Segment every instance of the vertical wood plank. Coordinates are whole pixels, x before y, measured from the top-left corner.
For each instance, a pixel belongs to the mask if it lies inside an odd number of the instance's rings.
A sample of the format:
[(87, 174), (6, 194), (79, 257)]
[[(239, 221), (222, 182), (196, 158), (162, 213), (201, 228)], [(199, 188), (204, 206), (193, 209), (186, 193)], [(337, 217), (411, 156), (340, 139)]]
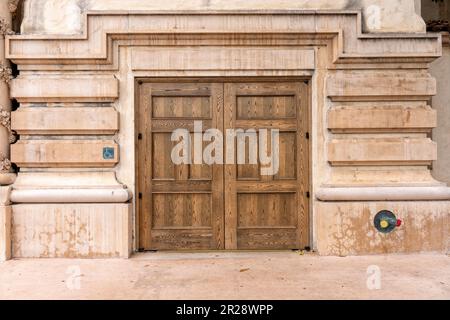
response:
[[(236, 189), (237, 167), (235, 164), (226, 164), (225, 167), (225, 248), (228, 250), (237, 250), (237, 226), (238, 222), (237, 215), (237, 194)], [(224, 83), (224, 130), (235, 128), (235, 120), (236, 116), (235, 112), (236, 108), (236, 94), (234, 84)], [(226, 151), (230, 147), (226, 144)]]

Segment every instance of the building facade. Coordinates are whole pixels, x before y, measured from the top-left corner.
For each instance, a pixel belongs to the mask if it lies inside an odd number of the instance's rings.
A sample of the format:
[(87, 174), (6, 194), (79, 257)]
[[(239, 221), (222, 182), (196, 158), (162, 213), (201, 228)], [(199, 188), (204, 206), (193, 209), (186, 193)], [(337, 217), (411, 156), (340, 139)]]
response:
[[(430, 72), (430, 65), (442, 55), (442, 34), (426, 32), (426, 25), (419, 13), (419, 2), (407, 0), (313, 1), (302, 0), (268, 1), (205, 1), (27, 0), (23, 2), (2, 0), (0, 9), (4, 17), (4, 48), (1, 53), (3, 68), (0, 86), (3, 130), (0, 135), (0, 149), (2, 153), (0, 249), (2, 258), (59, 257), (73, 258), (126, 257), (140, 250), (275, 250), (312, 248), (322, 255), (350, 255), (449, 251), (450, 187), (432, 176), (432, 164), (437, 160), (438, 147), (431, 134), (438, 125), (438, 116), (430, 101), (437, 93), (437, 82)], [(171, 134), (181, 128), (195, 141), (194, 133), (207, 134), (211, 128), (221, 130), (273, 129), (279, 131), (279, 170), (273, 175), (261, 175), (263, 164), (173, 163), (171, 156), (174, 146)], [(8, 28), (16, 6), (23, 11), (20, 34), (12, 34)], [(17, 76), (13, 74), (8, 61), (17, 66)]]

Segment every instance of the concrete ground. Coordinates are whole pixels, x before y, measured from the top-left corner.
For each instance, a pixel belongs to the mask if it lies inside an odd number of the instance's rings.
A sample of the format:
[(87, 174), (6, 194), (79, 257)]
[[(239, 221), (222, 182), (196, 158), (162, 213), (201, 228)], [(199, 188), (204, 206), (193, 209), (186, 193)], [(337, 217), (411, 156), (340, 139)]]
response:
[(204, 299), (405, 299), (450, 299), (450, 257), (443, 255), (407, 255), (356, 257), (319, 257), (311, 254), (303, 255), (294, 252), (262, 253), (153, 253), (139, 254), (128, 260), (15, 260), (0, 264), (0, 299)]

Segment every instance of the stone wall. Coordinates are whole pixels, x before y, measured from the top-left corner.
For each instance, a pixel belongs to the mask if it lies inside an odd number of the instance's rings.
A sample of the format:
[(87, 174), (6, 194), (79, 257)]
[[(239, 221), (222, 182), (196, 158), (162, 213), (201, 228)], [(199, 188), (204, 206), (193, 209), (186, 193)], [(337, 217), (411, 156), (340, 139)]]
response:
[[(19, 66), (20, 75), (11, 82), (10, 94), (20, 103), (20, 108), (12, 114), (12, 128), (20, 134), (20, 140), (12, 146), (12, 161), (20, 166), (20, 172), (9, 197), (13, 204), (11, 216), (12, 252), (15, 257), (125, 257), (137, 248), (138, 230), (136, 189), (136, 80), (141, 78), (214, 77), (293, 77), (307, 79), (311, 86), (311, 194), (312, 246), (322, 254), (336, 255), (430, 251), (443, 252), (448, 248), (448, 234), (444, 230), (450, 216), (450, 189), (432, 177), (430, 167), (437, 158), (437, 144), (429, 138), (437, 123), (436, 111), (429, 106), (429, 101), (436, 93), (436, 82), (429, 72), (429, 64), (441, 55), (439, 35), (425, 34), (424, 22), (415, 15), (414, 1), (266, 1), (262, 9), (259, 1), (171, 1), (161, 10), (161, 1), (126, 1), (28, 0), (25, 5), (24, 35), (7, 37), (7, 57)], [(404, 227), (388, 237), (381, 237), (373, 226), (373, 215), (383, 209), (392, 211), (405, 220)], [(367, 11), (373, 4), (383, 4), (379, 19), (370, 20)], [(231, 64), (229, 69), (212, 58), (219, 46), (225, 48), (221, 54)], [(280, 49), (285, 47), (310, 58), (294, 60)], [(171, 52), (177, 63), (169, 63), (167, 52)], [(285, 59), (266, 58), (282, 54)], [(334, 9), (338, 11), (314, 11), (318, 9)], [(359, 9), (367, 12), (364, 19), (361, 15)], [(128, 12), (131, 4), (136, 11)]]
[(203, 10), (216, 11), (245, 10), (363, 10), (363, 25), (364, 31), (371, 32), (425, 32), (425, 25), (420, 16), (416, 14), (418, 5), (416, 1), (408, 0), (301, 0), (219, 0), (206, 1), (202, 0), (173, 0), (169, 1), (157, 0), (129, 0), (125, 1), (119, 0), (25, 0), (25, 15), (22, 27), (22, 34), (78, 34), (82, 32), (85, 22), (81, 14), (90, 11), (125, 11), (130, 9), (144, 11), (199, 11)]

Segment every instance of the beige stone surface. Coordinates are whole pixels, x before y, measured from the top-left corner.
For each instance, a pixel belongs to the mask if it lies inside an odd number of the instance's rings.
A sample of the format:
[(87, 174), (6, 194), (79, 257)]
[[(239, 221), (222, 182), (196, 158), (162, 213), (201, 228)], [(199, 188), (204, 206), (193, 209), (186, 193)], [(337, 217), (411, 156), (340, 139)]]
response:
[(34, 204), (30, 205), (14, 205), (12, 211), (12, 243), (13, 257), (18, 258), (107, 258), (118, 257), (127, 258), (131, 251), (131, 208), (129, 204)]
[(92, 135), (113, 134), (119, 130), (119, 115), (112, 107), (79, 107), (39, 108), (33, 107), (29, 108), (23, 107), (12, 113), (11, 123), (12, 129), (21, 135)]
[[(119, 147), (114, 141), (110, 140), (23, 140), (11, 146), (11, 158), (14, 163), (23, 168), (29, 167), (38, 168), (67, 167), (78, 168), (89, 167), (93, 168), (106, 167), (113, 167), (119, 162)], [(104, 148), (108, 148), (113, 150), (114, 154), (112, 159), (104, 159)]]
[(64, 188), (66, 189), (42, 189), (17, 190), (13, 190), (11, 194), (11, 201), (17, 204), (30, 203), (34, 204), (41, 203), (117, 203), (125, 203), (133, 197), (128, 190), (123, 188), (111, 189), (84, 189), (80, 188), (72, 189)]
[(327, 95), (334, 101), (371, 101), (375, 100), (390, 101), (406, 100), (410, 101), (415, 100), (424, 100), (436, 94), (436, 80), (428, 75), (411, 73), (401, 76), (392, 73), (367, 72), (363, 74), (353, 73), (341, 73), (334, 76), (330, 76), (327, 80)]
[(315, 53), (313, 49), (283, 48), (272, 48), (268, 49), (260, 48), (236, 48), (216, 47), (210, 48), (200, 47), (194, 48), (190, 47), (186, 48), (139, 48), (132, 51), (132, 69), (137, 70), (225, 70), (313, 70), (315, 67)]
[(328, 160), (334, 165), (376, 165), (403, 164), (407, 165), (422, 164), (428, 164), (437, 159), (437, 147), (435, 143), (427, 138), (395, 138), (373, 139), (335, 139), (330, 142), (328, 146)]
[[(151, 253), (139, 254), (128, 260), (113, 259), (106, 260), (31, 259), (10, 261), (0, 265), (0, 299), (96, 299), (119, 300), (138, 299), (163, 300), (167, 299), (186, 300), (257, 300), (362, 299), (399, 300), (408, 299), (450, 299), (450, 278), (449, 257), (444, 255), (390, 255), (355, 257), (322, 257), (308, 254), (302, 255), (294, 252), (266, 253)], [(373, 272), (380, 270), (381, 286), (378, 291), (366, 284), (372, 281)]]
[(445, 186), (446, 184), (433, 178), (428, 167), (424, 166), (390, 166), (388, 167), (338, 167), (334, 168), (327, 183), (322, 185), (324, 187), (394, 187), (422, 187)]
[(116, 189), (120, 187), (125, 188), (122, 184), (117, 181), (115, 171), (97, 171), (86, 172), (78, 171), (59, 171), (37, 172), (35, 170), (31, 172), (19, 172), (17, 179), (14, 185), (14, 190), (31, 189), (73, 189), (77, 188), (88, 189)]
[(11, 82), (10, 94), (12, 98), (16, 99), (20, 102), (103, 102), (114, 101), (118, 96), (118, 80), (111, 76), (100, 76), (92, 75), (90, 76), (75, 77), (71, 76), (61, 76), (47, 77), (43, 76), (35, 77), (18, 77)]
[(15, 203), (118, 203), (125, 203), (132, 198), (131, 192), (122, 184), (117, 181), (115, 172), (78, 172), (80, 171), (66, 172), (20, 172), (14, 185), (14, 189), (10, 195), (11, 201)]
[(9, 260), (11, 257), (11, 206), (0, 205), (0, 263)]
[[(354, 12), (342, 12), (288, 11), (283, 14), (272, 14), (266, 11), (238, 15), (232, 13), (216, 14), (210, 10), (192, 15), (161, 15), (157, 13), (127, 13), (126, 15), (102, 13), (88, 15), (88, 24), (83, 36), (60, 36), (44, 37), (37, 35), (26, 35), (7, 37), (7, 56), (20, 66), (20, 70), (36, 70), (36, 64), (40, 64), (39, 69), (61, 70), (74, 68), (72, 64), (92, 65), (75, 68), (81, 70), (110, 70), (112, 64), (117, 68), (117, 46), (111, 46), (109, 40), (121, 41), (126, 39), (139, 40), (140, 45), (190, 46), (210, 44), (218, 46), (231, 45), (241, 46), (245, 44), (242, 38), (253, 44), (262, 44), (267, 49), (267, 40), (273, 47), (288, 46), (304, 42), (309, 48), (326, 39), (333, 39), (335, 48), (328, 58), (347, 64), (352, 62), (363, 63), (380, 63), (384, 61), (412, 63), (409, 67), (424, 68), (428, 66), (417, 63), (429, 62), (440, 56), (440, 50), (437, 45), (438, 35), (434, 34), (374, 34), (366, 35), (361, 33), (361, 16)], [(280, 36), (282, 32), (287, 33), (277, 40), (274, 35)], [(57, 59), (58, 67), (53, 66)], [(398, 67), (397, 63), (389, 67)], [(227, 33), (232, 33), (231, 39)], [(142, 36), (147, 34), (151, 37)]]
[(84, 23), (81, 13), (93, 10), (98, 11), (122, 11), (126, 10), (143, 11), (171, 11), (187, 10), (191, 11), (198, 10), (220, 11), (235, 10), (348, 10), (362, 10), (364, 17), (364, 29), (369, 32), (425, 32), (425, 24), (420, 16), (416, 14), (415, 2), (411, 0), (359, 0), (355, 1), (345, 0), (268, 0), (264, 1), (252, 0), (214, 0), (210, 1), (194, 0), (172, 0), (168, 2), (160, 0), (129, 0), (125, 2), (120, 0), (26, 0), (25, 7), (24, 21), (22, 25), (22, 33), (31, 34), (77, 34), (82, 32)]
[(10, 198), (11, 190), (11, 186), (7, 186), (5, 187), (0, 187), (0, 262), (1, 262), (11, 259), (11, 203)]
[[(430, 252), (440, 252), (445, 253), (449, 251), (450, 229), (450, 202), (444, 201), (442, 202), (376, 202), (342, 203), (336, 202), (320, 203), (318, 207), (316, 226), (318, 252), (323, 255), (338, 255), (342, 256), (353, 255), (399, 253)], [(403, 222), (402, 226), (389, 234), (379, 233), (374, 226), (374, 217), (380, 210), (390, 210)]]
[(385, 107), (350, 107), (340, 106), (330, 110), (328, 116), (328, 128), (334, 132), (346, 132), (350, 133), (367, 132), (393, 132), (397, 131), (404, 132), (412, 132), (429, 131), (437, 126), (437, 112), (428, 106), (424, 107), (383, 106)]

